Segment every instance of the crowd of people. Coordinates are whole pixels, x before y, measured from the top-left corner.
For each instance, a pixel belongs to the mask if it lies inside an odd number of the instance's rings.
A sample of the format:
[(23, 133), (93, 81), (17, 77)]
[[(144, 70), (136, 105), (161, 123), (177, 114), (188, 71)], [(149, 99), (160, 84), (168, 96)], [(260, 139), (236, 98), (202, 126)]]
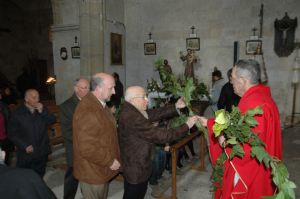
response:
[[(175, 116), (186, 107), (184, 99), (180, 98), (173, 104), (169, 104), (157, 109), (147, 109), (148, 102), (147, 93), (143, 87), (137, 85), (128, 87), (123, 95), (123, 86), (119, 79), (119, 74), (95, 73), (90, 80), (81, 77), (74, 82), (74, 94), (60, 105), (60, 119), (64, 143), (66, 148), (67, 168), (64, 179), (64, 199), (74, 199), (79, 185), (82, 194), (85, 199), (107, 199), (110, 181), (120, 173), (124, 176), (124, 190), (123, 199), (144, 199), (149, 182), (155, 171), (155, 153), (154, 147), (158, 144), (170, 143), (186, 135), (198, 121), (209, 130), (208, 145), (212, 164), (215, 165), (216, 158), (223, 150), (230, 152), (230, 145), (223, 144), (227, 142), (224, 137), (214, 138), (213, 131), (214, 118), (207, 118), (197, 115), (188, 117), (185, 123), (178, 127), (174, 128), (158, 125), (158, 122)], [(32, 183), (27, 183), (24, 187), (24, 193), (38, 189), (31, 198), (55, 198), (55, 196), (42, 180), (44, 176), (50, 148), (47, 130), (50, 125), (54, 123), (56, 119), (39, 100), (39, 92), (34, 89), (27, 89), (24, 94), (24, 104), (19, 107), (11, 114), (6, 104), (0, 101), (0, 146), (8, 155), (10, 151), (4, 145), (9, 140), (15, 147), (17, 159), (16, 168), (4, 166), (10, 162), (0, 152), (0, 193), (4, 193), (3, 187), (12, 192), (21, 183), (26, 183), (17, 180), (18, 176), (32, 179)], [(267, 152), (280, 159), (282, 158), (280, 121), (278, 109), (271, 95), (270, 88), (260, 83), (260, 66), (255, 60), (239, 60), (228, 72), (228, 83), (223, 80), (221, 72), (216, 69), (212, 74), (214, 83), (213, 104), (215, 110), (223, 108), (230, 112), (232, 105), (238, 106), (243, 113), (261, 104), (264, 114), (255, 118), (259, 124), (253, 130), (262, 140), (265, 144)], [(244, 144), (243, 148), (246, 153), (243, 158), (234, 158), (224, 163), (223, 188), (216, 191), (214, 198), (228, 199), (239, 193), (239, 198), (247, 199), (273, 195), (276, 189), (272, 183), (270, 170), (259, 164), (250, 154), (249, 146)], [(113, 115), (112, 106), (120, 110), (117, 121)], [(7, 198), (26, 198), (21, 196), (13, 196)]]

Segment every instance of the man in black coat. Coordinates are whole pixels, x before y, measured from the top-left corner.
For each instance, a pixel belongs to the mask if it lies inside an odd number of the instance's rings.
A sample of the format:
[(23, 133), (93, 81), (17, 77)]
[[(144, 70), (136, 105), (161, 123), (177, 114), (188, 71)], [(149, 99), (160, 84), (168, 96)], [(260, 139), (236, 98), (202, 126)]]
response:
[(116, 109), (118, 109), (121, 103), (121, 101), (124, 95), (124, 90), (123, 85), (120, 80), (119, 77), (118, 73), (115, 72), (111, 75), (114, 77), (115, 81), (115, 94), (112, 95), (110, 100), (109, 103), (110, 104), (113, 106), (115, 106)]
[(176, 128), (172, 129), (161, 128), (154, 125), (153, 122), (158, 121), (162, 119), (171, 117), (176, 115), (177, 113), (176, 109), (185, 107), (186, 106), (182, 99), (179, 99), (176, 104), (156, 109), (146, 111), (148, 102), (148, 99), (143, 88), (138, 86), (128, 87), (125, 93), (125, 101), (122, 107), (119, 119), (118, 128), (120, 149), (124, 179), (124, 192), (123, 199), (143, 199), (147, 190), (148, 180), (152, 171), (152, 162), (154, 143), (163, 144), (173, 141), (178, 138), (185, 135), (185, 134), (195, 123), (198, 119), (198, 116), (189, 117), (186, 122), (186, 123)]
[(89, 81), (85, 79), (81, 78), (75, 81), (74, 90), (74, 94), (68, 99), (60, 105), (60, 117), (62, 133), (66, 150), (67, 166), (68, 166), (67, 170), (65, 174), (64, 183), (64, 199), (74, 199), (77, 191), (78, 185), (78, 180), (74, 178), (73, 173), (73, 130), (72, 125), (73, 115), (76, 107), (79, 102), (89, 91)]
[(8, 136), (10, 140), (14, 143), (17, 149), (16, 153), (17, 157), (17, 161), (16, 166), (20, 168), (27, 168), (32, 169), (38, 173), (42, 177), (44, 176), (48, 157), (51, 151), (50, 149), (48, 133), (48, 127), (56, 121), (55, 115), (49, 113), (46, 107), (44, 107), (42, 103), (39, 102), (39, 94), (37, 90), (33, 89), (30, 89), (25, 92), (25, 103), (18, 108), (16, 110), (12, 115), (9, 121), (8, 128)]
[(232, 69), (229, 69), (227, 73), (228, 79), (229, 81), (222, 87), (220, 95), (217, 106), (218, 106), (218, 109), (224, 109), (227, 111), (231, 112), (233, 104), (235, 106), (239, 105), (238, 104), (240, 99), (240, 97), (234, 93), (233, 86), (231, 82), (232, 76), (231, 78)]

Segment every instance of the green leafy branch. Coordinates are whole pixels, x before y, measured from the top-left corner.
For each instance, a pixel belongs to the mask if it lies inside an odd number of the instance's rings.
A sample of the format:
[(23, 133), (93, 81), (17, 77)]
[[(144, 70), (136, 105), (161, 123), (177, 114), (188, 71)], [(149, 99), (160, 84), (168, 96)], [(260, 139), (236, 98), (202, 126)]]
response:
[[(161, 80), (163, 85), (163, 89), (162, 90), (173, 95), (175, 97), (183, 97), (184, 100), (188, 109), (189, 115), (190, 116), (191, 116), (195, 115), (192, 109), (191, 102), (193, 99), (197, 99), (200, 95), (208, 95), (207, 87), (202, 83), (198, 84), (198, 83), (195, 84), (194, 80), (192, 78), (184, 79), (177, 79), (175, 75), (166, 71), (163, 66), (163, 62), (162, 59), (159, 59), (155, 61), (155, 67), (159, 72)], [(204, 135), (207, 139), (207, 129), (202, 126), (198, 121), (196, 124), (197, 129), (204, 133)], [(184, 117), (180, 114), (180, 119), (178, 120), (175, 119), (173, 122), (173, 127), (181, 125)], [(186, 117), (185, 116), (185, 120), (184, 123), (186, 121)]]
[(283, 198), (288, 199), (295, 199), (295, 195), (294, 190), (296, 186), (293, 182), (289, 180), (289, 174), (287, 169), (283, 162), (276, 157), (272, 157), (265, 149), (265, 143), (259, 138), (257, 134), (253, 133), (251, 129), (252, 128), (258, 125), (258, 123), (255, 119), (254, 116), (263, 114), (263, 111), (261, 107), (257, 107), (249, 110), (243, 115), (237, 107), (233, 107), (232, 111), (233, 112), (229, 113), (223, 109), (217, 111), (216, 114), (215, 124), (213, 126), (213, 130), (216, 137), (220, 136), (222, 134), (225, 138), (227, 146), (231, 146), (232, 150), (228, 158), (225, 153), (225, 151), (218, 157), (216, 164), (213, 170), (212, 179), (213, 185), (217, 188), (222, 188), (222, 180), (224, 169), (223, 165), (226, 160), (230, 160), (236, 157), (242, 158), (245, 153), (241, 145), (245, 143), (251, 145), (251, 157), (256, 158), (259, 162), (264, 164), (267, 168), (271, 168), (272, 172), (271, 171), (273, 183), (277, 186), (277, 193), (272, 196), (267, 196), (263, 198), (272, 199), (279, 199)]

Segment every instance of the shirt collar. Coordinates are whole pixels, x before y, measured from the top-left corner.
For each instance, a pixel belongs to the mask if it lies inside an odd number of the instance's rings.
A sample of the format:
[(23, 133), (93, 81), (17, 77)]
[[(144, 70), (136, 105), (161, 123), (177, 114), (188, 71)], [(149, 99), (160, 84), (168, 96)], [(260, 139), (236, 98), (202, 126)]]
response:
[(106, 106), (106, 102), (104, 102), (101, 100), (99, 100), (103, 107), (105, 108)]

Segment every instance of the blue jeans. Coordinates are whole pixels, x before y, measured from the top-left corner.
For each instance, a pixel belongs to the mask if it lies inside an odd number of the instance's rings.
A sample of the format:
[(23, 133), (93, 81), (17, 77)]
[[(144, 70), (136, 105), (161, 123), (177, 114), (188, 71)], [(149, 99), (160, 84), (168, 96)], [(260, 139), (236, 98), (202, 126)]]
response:
[(166, 153), (163, 148), (164, 147), (160, 147), (160, 148), (155, 150), (154, 158), (152, 162), (152, 173), (150, 177), (149, 182), (151, 185), (155, 185), (158, 184), (158, 179), (160, 179), (162, 175), (165, 168), (166, 162)]

